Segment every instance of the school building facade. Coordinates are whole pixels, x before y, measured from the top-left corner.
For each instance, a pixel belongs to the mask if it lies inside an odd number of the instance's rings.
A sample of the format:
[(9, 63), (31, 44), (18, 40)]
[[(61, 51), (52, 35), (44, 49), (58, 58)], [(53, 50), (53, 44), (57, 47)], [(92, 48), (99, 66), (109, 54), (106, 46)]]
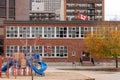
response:
[[(44, 61), (53, 62), (66, 62), (77, 61), (77, 63), (81, 59), (84, 61), (90, 61), (91, 59), (94, 55), (91, 55), (85, 52), (86, 46), (85, 48), (84, 39), (86, 35), (86, 32), (89, 32), (92, 36), (93, 32), (97, 32), (101, 27), (99, 26), (103, 26), (109, 29), (110, 30), (115, 30), (117, 26), (119, 30), (119, 26), (120, 22), (99, 22), (87, 21), (89, 22), (81, 21), (45, 21), (41, 22), (27, 21), (5, 21), (4, 24), (4, 54), (6, 57), (10, 57), (14, 55), (15, 52), (21, 52), (27, 54), (33, 53), (35, 52), (39, 53), (42, 57)], [(45, 52), (46, 47), (50, 47), (51, 49), (51, 51), (49, 53)], [(41, 37), (38, 37), (39, 36)]]

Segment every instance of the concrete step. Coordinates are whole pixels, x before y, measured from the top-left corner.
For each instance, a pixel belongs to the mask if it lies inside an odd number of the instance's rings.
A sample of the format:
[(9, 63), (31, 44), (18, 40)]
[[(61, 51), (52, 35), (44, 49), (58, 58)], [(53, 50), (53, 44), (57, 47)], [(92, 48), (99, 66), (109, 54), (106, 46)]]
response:
[(91, 62), (84, 62), (80, 65), (83, 66), (93, 66), (95, 65)]

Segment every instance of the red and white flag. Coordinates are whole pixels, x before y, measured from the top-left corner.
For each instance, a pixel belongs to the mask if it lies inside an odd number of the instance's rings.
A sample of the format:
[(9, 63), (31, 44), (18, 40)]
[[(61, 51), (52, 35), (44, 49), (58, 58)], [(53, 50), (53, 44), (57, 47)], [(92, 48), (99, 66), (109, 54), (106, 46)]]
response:
[(84, 16), (83, 14), (79, 13), (78, 14), (78, 19), (81, 19), (85, 21), (88, 21), (88, 16)]

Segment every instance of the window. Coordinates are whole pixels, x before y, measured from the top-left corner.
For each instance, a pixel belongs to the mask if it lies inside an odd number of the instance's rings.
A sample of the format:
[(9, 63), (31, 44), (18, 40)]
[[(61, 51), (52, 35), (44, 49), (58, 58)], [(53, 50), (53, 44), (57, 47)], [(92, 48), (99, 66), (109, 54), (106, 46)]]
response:
[(61, 37), (59, 38), (67, 37), (67, 27), (56, 27), (56, 37)]
[(32, 46), (32, 53), (39, 53), (42, 57), (42, 46)]
[(9, 38), (17, 38), (18, 36), (18, 27), (10, 26), (6, 28), (6, 37)]
[[(9, 2), (9, 6), (10, 8), (14, 8), (15, 6), (15, 0), (10, 0)], [(3, 0), (3, 1), (4, 1), (5, 0)]]
[(19, 27), (19, 37), (21, 38), (25, 38), (30, 37), (30, 27), (26, 27), (28, 26), (24, 27)]
[[(44, 57), (50, 57), (48, 58), (52, 57), (55, 57), (55, 46), (44, 46)], [(47, 49), (48, 53), (47, 54), (45, 49)]]
[(102, 10), (96, 10), (96, 12), (100, 15), (101, 12), (102, 14)]
[(88, 5), (84, 4), (78, 4), (79, 7), (86, 7)]
[(11, 57), (12, 57), (15, 52), (19, 52), (17, 50), (17, 46), (6, 46), (6, 56)]
[(76, 17), (74, 16), (68, 16), (65, 18), (69, 21), (70, 21)]
[(95, 17), (93, 16), (88, 16), (89, 21), (94, 21), (95, 19)]
[[(20, 27), (14, 26), (8, 26), (10, 27), (6, 27), (6, 37), (9, 38), (25, 38), (23, 39), (28, 38), (36, 38), (38, 35), (42, 37), (43, 38), (84, 38), (86, 33), (91, 32), (91, 27), (85, 27), (83, 26), (84, 27), (78, 26), (74, 26), (68, 27), (70, 26), (64, 26), (56, 27), (52, 26), (48, 27), (49, 26), (42, 26), (44, 27), (40, 26), (30, 26), (32, 27), (26, 26), (18, 26)], [(93, 16), (92, 19), (94, 18)]]
[(106, 27), (95, 27), (94, 26), (93, 31), (95, 37), (101, 37), (99, 38), (104, 37), (109, 35), (107, 34), (104, 36), (103, 37), (104, 32), (116, 30), (116, 27), (108, 27), (110, 28)]
[(76, 56), (76, 51), (72, 51), (72, 56)]
[(55, 28), (53, 27), (44, 27), (44, 37), (50, 38), (55, 36)]
[(96, 10), (88, 10), (88, 14), (90, 15), (94, 15), (94, 11)]
[(79, 32), (80, 34), (79, 29), (79, 27), (69, 27), (69, 34), (68, 32), (69, 38), (74, 38), (79, 37)]
[(88, 8), (91, 9), (95, 8), (94, 7), (94, 3), (90, 3), (89, 5), (88, 3)]
[(67, 9), (66, 12), (71, 12), (72, 13), (76, 11), (73, 9)]
[(56, 56), (59, 57), (67, 57), (68, 55), (68, 50), (66, 46), (56, 46)]
[(20, 52), (26, 54), (24, 55), (28, 55), (32, 52), (33, 53), (39, 53), (42, 57), (47, 58), (67, 58), (68, 56), (68, 48), (65, 46), (49, 46), (50, 47), (49, 50), (50, 48), (50, 52), (48, 53), (45, 52), (45, 48), (48, 47), (48, 46), (6, 46), (6, 56), (11, 56), (9, 57), (14, 56), (12, 55), (16, 52)]
[[(2, 6), (4, 7), (0, 7), (0, 12), (1, 10), (0, 15), (0, 17), (5, 18), (6, 18), (6, 11), (7, 13), (6, 7)], [(0, 3), (1, 4), (2, 1)], [(4, 1), (6, 0), (3, 0)]]
[(0, 6), (6, 6), (6, 0), (1, 0), (0, 2)]
[(15, 9), (9, 9), (9, 17), (15, 17)]
[(25, 53), (27, 56), (30, 52), (30, 46), (19, 46), (19, 52)]
[(96, 4), (96, 6), (101, 7), (102, 5), (103, 4), (100, 3)]
[(88, 12), (86, 11), (88, 10), (77, 10), (77, 12), (84, 13)]
[(87, 35), (85, 34), (91, 34), (91, 27), (81, 27), (81, 30), (80, 37), (83, 38)]
[(31, 32), (33, 38), (34, 37), (35, 37), (39, 35), (40, 36), (42, 36), (42, 27), (40, 27), (34, 26), (36, 27), (32, 27), (32, 34)]
[(76, 5), (73, 3), (67, 3), (66, 5), (70, 7), (74, 7)]

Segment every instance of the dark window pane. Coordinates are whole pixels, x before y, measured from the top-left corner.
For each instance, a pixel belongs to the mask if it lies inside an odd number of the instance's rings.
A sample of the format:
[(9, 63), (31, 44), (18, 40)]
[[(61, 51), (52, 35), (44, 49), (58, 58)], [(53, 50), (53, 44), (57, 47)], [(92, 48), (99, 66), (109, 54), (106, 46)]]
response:
[(10, 0), (9, 3), (9, 7), (15, 7), (15, 0)]
[(5, 17), (6, 15), (6, 8), (0, 8), (0, 17)]
[(0, 6), (6, 6), (6, 0), (0, 0)]
[(10, 17), (14, 17), (15, 15), (15, 9), (9, 9), (9, 15)]

